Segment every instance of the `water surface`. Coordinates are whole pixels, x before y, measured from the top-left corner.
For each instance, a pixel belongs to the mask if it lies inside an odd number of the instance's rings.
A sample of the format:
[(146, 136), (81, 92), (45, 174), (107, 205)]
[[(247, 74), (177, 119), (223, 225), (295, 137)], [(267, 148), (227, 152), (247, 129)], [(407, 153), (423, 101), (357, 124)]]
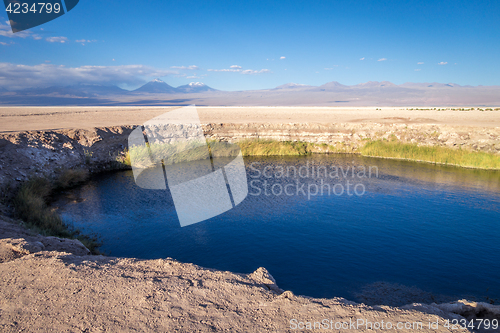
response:
[[(65, 221), (86, 232), (97, 233), (103, 243), (102, 250), (110, 255), (150, 259), (169, 257), (207, 267), (248, 274), (261, 266), (266, 267), (276, 279), (280, 287), (300, 294), (317, 297), (340, 296), (356, 300), (356, 292), (369, 283), (384, 281), (416, 287), (436, 295), (482, 299), (486, 297), (500, 299), (500, 173), (346, 155), (314, 155), (306, 157), (284, 157), (246, 158), (247, 176), (250, 184), (248, 197), (234, 209), (206, 221), (181, 228), (168, 190), (145, 190), (136, 186), (130, 170), (96, 176), (87, 184), (64, 194), (57, 203)], [(302, 175), (292, 174), (302, 166)], [(315, 187), (324, 191), (313, 195)], [(337, 167), (338, 177), (331, 173)], [(280, 175), (287, 168), (291, 172)]]

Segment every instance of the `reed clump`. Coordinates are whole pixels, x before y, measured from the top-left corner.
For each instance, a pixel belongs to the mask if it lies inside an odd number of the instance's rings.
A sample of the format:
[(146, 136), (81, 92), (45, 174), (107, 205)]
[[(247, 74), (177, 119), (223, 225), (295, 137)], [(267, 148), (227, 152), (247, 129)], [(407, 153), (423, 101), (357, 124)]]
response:
[(311, 153), (311, 148), (315, 145), (309, 143), (297, 141), (286, 141), (264, 140), (243, 140), (238, 143), (241, 149), (243, 156), (271, 156), (294, 155), (298, 156), (303, 155), (307, 155)]
[(416, 144), (405, 143), (395, 140), (378, 140), (374, 141), (369, 141), (360, 149), (360, 153), (365, 156), (377, 157), (394, 158), (406, 160), (427, 162), (436, 164), (451, 165), (471, 168), (490, 169), (500, 169), (500, 156), (494, 154), (483, 152), (476, 152), (463, 149), (454, 149), (445, 147), (433, 146), (420, 146)]
[[(119, 162), (130, 167), (132, 160), (136, 166), (148, 167), (153, 164), (162, 162), (166, 164), (191, 161), (209, 158), (208, 152), (214, 157), (235, 156), (239, 153), (238, 146), (241, 150), (243, 156), (300, 156), (315, 153), (353, 153), (371, 157), (393, 158), (414, 161), (419, 161), (447, 165), (453, 165), (463, 167), (485, 169), (500, 169), (500, 155), (483, 152), (475, 152), (464, 149), (457, 149), (435, 146), (420, 146), (416, 144), (402, 142), (393, 137), (389, 140), (366, 140), (363, 146), (356, 148), (344, 143), (326, 144), (311, 143), (300, 141), (285, 141), (253, 139), (238, 141), (237, 145), (216, 141), (207, 141), (208, 151), (206, 145), (197, 143), (191, 147), (185, 144), (156, 144), (132, 147), (121, 156)], [(150, 156), (159, 156), (165, 159), (161, 161), (152, 161)]]
[(65, 224), (59, 215), (49, 207), (50, 197), (55, 191), (69, 188), (79, 184), (88, 179), (88, 170), (64, 170), (53, 180), (48, 178), (38, 177), (33, 178), (21, 185), (12, 201), (17, 216), (25, 222), (29, 228), (36, 230), (39, 233), (48, 236), (53, 236), (67, 238), (74, 238), (78, 239), (93, 253), (98, 253), (97, 249), (99, 245), (95, 237), (81, 235), (80, 231), (76, 230)]
[(134, 166), (141, 167), (148, 167), (161, 161), (153, 161), (152, 157), (157, 159), (161, 157), (164, 164), (171, 164), (206, 159), (211, 157), (226, 157), (237, 156), (241, 150), (243, 156), (265, 156), (288, 155), (308, 155), (315, 151), (321, 145), (297, 141), (254, 140), (245, 140), (241, 141), (236, 144), (232, 144), (225, 142), (211, 140), (203, 144), (196, 142), (188, 144), (181, 143), (175, 144), (149, 144), (130, 147), (118, 161), (123, 164), (130, 166), (133, 160)]

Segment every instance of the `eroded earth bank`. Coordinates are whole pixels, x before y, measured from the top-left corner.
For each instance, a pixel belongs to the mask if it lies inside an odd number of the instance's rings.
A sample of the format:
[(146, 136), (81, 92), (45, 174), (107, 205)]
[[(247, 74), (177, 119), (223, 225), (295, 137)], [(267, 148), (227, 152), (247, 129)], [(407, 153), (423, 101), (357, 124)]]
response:
[[(500, 306), (462, 301), (445, 304), (411, 304), (401, 307), (361, 305), (341, 298), (316, 299), (281, 290), (279, 285), (263, 267), (248, 275), (207, 269), (191, 264), (177, 262), (173, 259), (145, 260), (90, 255), (87, 249), (76, 240), (65, 240), (37, 235), (26, 229), (12, 218), (10, 208), (3, 205), (0, 227), (0, 332), (52, 331), (57, 332), (126, 332), (130, 331), (173, 332), (273, 332), (300, 331), (321, 323), (322, 331), (341, 332), (371, 332), (370, 325), (391, 325), (397, 332), (459, 332), (468, 330), (444, 327), (446, 320), (480, 317), (500, 319)], [(2, 198), (8, 198), (19, 184), (33, 176), (49, 177), (60, 169), (83, 168), (96, 172), (119, 167), (117, 161), (127, 147), (127, 137), (135, 126), (118, 126), (87, 129), (15, 132), (0, 134), (0, 181), (2, 185)], [(458, 125), (361, 123), (327, 125), (303, 123), (291, 124), (205, 124), (204, 129), (207, 137), (219, 140), (234, 141), (249, 139), (297, 140), (339, 146), (347, 152), (356, 151), (366, 138), (374, 139), (396, 137), (403, 141), (451, 147), (463, 147), (478, 151), (500, 153), (500, 128)]]

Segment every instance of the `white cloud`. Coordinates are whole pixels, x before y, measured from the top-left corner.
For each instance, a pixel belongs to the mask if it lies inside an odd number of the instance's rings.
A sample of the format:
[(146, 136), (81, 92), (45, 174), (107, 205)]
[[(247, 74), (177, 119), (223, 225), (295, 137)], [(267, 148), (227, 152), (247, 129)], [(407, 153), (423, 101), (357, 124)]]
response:
[(90, 84), (104, 84), (115, 85), (124, 84), (135, 85), (143, 83), (144, 81), (154, 77), (161, 77), (169, 75), (176, 74), (176, 72), (140, 65), (108, 66), (91, 66), (67, 67), (62, 65), (42, 64), (31, 66), (8, 63), (0, 63), (0, 86), (16, 89), (31, 87), (58, 85), (67, 85), (83, 83)]
[(238, 72), (242, 74), (258, 74), (268, 73), (272, 72), (268, 69), (255, 70), (249, 69), (244, 70), (239, 66), (233, 65), (232, 68), (226, 69), (207, 69), (207, 71), (212, 72)]
[(80, 44), (85, 45), (87, 43), (97, 42), (97, 40), (88, 40), (83, 39), (79, 40), (74, 40), (78, 43), (82, 43)]
[(438, 65), (446, 65), (449, 63), (447, 62), (442, 62), (438, 63)]
[(388, 59), (386, 58), (379, 58), (381, 59), (376, 60), (380, 62), (381, 61), (385, 61)]
[(194, 76), (188, 76), (185, 78), (190, 79), (198, 79), (202, 77)]
[(241, 69), (242, 67), (237, 65), (233, 65), (231, 66), (230, 67), (230, 68), (235, 69)]
[(421, 71), (421, 69), (416, 69), (413, 71)]
[(363, 58), (358, 59), (362, 61), (363, 60), (365, 60), (365, 57), (361, 57)]
[(191, 65), (189, 66), (171, 66), (170, 68), (174, 69), (189, 70), (197, 70), (201, 69), (197, 66), (195, 65)]
[(283, 60), (287, 58), (285, 56), (281, 56), (280, 59), (281, 60)]
[(425, 63), (423, 62), (418, 62), (417, 65), (423, 65)]
[(68, 41), (67, 37), (48, 37), (47, 39), (46, 37), (46, 41), (53, 43), (55, 42), (56, 43), (66, 43)]
[(242, 71), (241, 74), (252, 74), (250, 75), (257, 74), (269, 73), (272, 72), (268, 69), (255, 70), (247, 69)]
[[(39, 40), (43, 39), (43, 37), (29, 30), (20, 31), (15, 33), (12, 32), (10, 25), (10, 21), (5, 21), (5, 24), (0, 21), (0, 36), (11, 38), (23, 38), (21, 39), (31, 38), (35, 40)], [(68, 41), (66, 37), (49, 37), (45, 39), (50, 42), (55, 42), (64, 43)], [(89, 41), (87, 39), (87, 43), (91, 42), (95, 42), (95, 40)], [(39, 29), (43, 31), (43, 28)]]
[(0, 42), (0, 45), (8, 45), (8, 43), (2, 42)]
[(239, 72), (242, 70), (240, 69), (207, 69), (207, 71), (216, 72)]
[(5, 21), (6, 25), (0, 22), (0, 36), (2, 36), (10, 38), (25, 38), (30, 37), (34, 39), (39, 39), (43, 38), (38, 35), (33, 33), (32, 31), (26, 30), (15, 33), (12, 32), (9, 21)]
[(338, 67), (338, 65), (333, 65), (333, 67), (331, 68), (324, 68), (324, 70), (332, 70), (336, 67)]

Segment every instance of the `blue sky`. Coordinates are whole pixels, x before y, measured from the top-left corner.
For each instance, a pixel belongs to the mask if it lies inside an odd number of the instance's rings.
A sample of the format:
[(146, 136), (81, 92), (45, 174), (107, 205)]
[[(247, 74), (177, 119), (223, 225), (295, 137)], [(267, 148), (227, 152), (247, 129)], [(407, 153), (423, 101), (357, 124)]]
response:
[(220, 90), (266, 89), (289, 82), (317, 85), (332, 81), (350, 85), (368, 81), (390, 81), (397, 84), (408, 82), (450, 82), (466, 85), (500, 85), (500, 1), (297, 1), (175, 1), (81, 0), (75, 9), (55, 20), (21, 33), (10, 34), (5, 11), (0, 14), (0, 86), (12, 89), (24, 87), (82, 82), (112, 84), (131, 89), (157, 77), (174, 86), (200, 81)]

